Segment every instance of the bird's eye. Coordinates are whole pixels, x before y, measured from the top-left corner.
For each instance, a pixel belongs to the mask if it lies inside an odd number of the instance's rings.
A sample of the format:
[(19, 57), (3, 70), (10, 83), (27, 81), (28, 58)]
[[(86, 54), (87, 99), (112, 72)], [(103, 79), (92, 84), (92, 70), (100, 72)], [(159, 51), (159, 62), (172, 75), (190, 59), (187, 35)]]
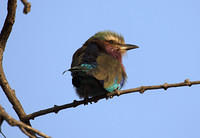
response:
[(112, 40), (107, 41), (111, 44), (113, 44), (115, 42)]

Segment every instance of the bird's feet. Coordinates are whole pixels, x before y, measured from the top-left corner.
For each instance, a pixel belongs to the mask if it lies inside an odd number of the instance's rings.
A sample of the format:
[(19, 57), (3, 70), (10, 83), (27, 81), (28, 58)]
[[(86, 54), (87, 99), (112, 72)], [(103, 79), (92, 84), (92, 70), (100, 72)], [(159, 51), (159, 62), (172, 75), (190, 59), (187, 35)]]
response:
[(106, 95), (106, 100), (111, 99), (114, 97), (107, 94)]
[(84, 105), (88, 105), (88, 99), (90, 98), (86, 97), (84, 99)]
[(90, 102), (89, 99), (90, 98), (86, 97), (84, 99), (84, 105), (88, 105), (88, 103), (92, 104), (91, 100)]

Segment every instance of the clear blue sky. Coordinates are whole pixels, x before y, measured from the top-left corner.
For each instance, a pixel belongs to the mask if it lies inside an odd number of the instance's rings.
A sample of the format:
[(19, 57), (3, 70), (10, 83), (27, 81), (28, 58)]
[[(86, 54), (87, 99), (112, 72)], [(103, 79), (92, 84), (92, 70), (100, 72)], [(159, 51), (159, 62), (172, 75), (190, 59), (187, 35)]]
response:
[[(40, 0), (31, 0), (32, 6), (31, 12), (27, 15), (22, 14), (23, 6), (19, 0), (18, 1), (16, 20), (14, 27), (8, 42), (4, 56), (4, 69), (11, 86), (14, 89), (26, 112), (29, 113), (57, 105), (68, 103), (78, 99), (71, 83), (71, 77), (69, 72), (62, 76), (62, 72), (70, 67), (72, 55), (90, 36), (99, 31), (106, 30), (112, 30), (120, 33), (124, 36), (127, 43), (138, 44), (140, 48), (128, 52), (123, 61), (125, 65), (128, 76), (128, 81), (123, 89), (132, 88), (144, 85), (151, 85), (180, 82), (187, 78), (191, 80), (200, 80), (200, 66), (199, 62), (200, 58), (200, 1), (196, 0), (130, 0), (98, 0), (70, 1), (62, 0), (58, 1)], [(61, 111), (57, 114), (51, 114), (40, 117), (31, 122), (33, 127), (38, 129), (54, 138), (77, 138), (81, 137), (86, 138), (162, 138), (200, 138), (200, 99), (200, 85), (190, 87), (185, 87), (168, 89), (167, 91), (159, 90), (148, 91), (142, 95), (137, 93), (120, 96), (107, 101), (102, 100), (96, 104), (69, 109)], [(18, 128), (11, 127), (5, 122), (1, 128), (8, 138), (27, 138)], [(16, 118), (17, 117), (10, 104), (1, 89), (0, 91), (0, 104), (4, 106), (9, 114)], [(6, 15), (6, 6), (7, 0), (3, 0), (0, 5), (0, 28)]]

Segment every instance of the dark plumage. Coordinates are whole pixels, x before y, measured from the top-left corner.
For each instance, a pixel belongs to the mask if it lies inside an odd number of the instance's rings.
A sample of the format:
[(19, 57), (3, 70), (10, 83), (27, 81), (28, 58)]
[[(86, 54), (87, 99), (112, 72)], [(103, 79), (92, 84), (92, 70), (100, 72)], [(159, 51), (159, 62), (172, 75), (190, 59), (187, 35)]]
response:
[(104, 94), (118, 90), (122, 88), (127, 77), (124, 67), (122, 63), (122, 56), (127, 50), (137, 48), (139, 48), (135, 45), (128, 45), (124, 43), (123, 37), (113, 32), (107, 31), (97, 33), (86, 41), (85, 44), (74, 53), (73, 57), (70, 71), (72, 76), (72, 83), (76, 89), (76, 91), (80, 98), (86, 98)]

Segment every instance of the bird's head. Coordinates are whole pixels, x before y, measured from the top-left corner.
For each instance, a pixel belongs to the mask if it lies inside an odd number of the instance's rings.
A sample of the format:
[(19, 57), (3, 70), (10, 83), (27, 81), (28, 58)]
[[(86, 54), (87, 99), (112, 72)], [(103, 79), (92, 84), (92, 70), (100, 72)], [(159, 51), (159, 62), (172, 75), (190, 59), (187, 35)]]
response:
[(120, 53), (121, 55), (125, 54), (127, 50), (135, 49), (136, 48), (140, 48), (136, 45), (129, 44), (125, 44), (125, 42), (123, 36), (111, 31), (102, 31), (95, 34), (95, 35), (90, 38), (90, 40), (94, 39), (101, 40), (104, 44), (105, 48), (107, 52), (116, 53)]

